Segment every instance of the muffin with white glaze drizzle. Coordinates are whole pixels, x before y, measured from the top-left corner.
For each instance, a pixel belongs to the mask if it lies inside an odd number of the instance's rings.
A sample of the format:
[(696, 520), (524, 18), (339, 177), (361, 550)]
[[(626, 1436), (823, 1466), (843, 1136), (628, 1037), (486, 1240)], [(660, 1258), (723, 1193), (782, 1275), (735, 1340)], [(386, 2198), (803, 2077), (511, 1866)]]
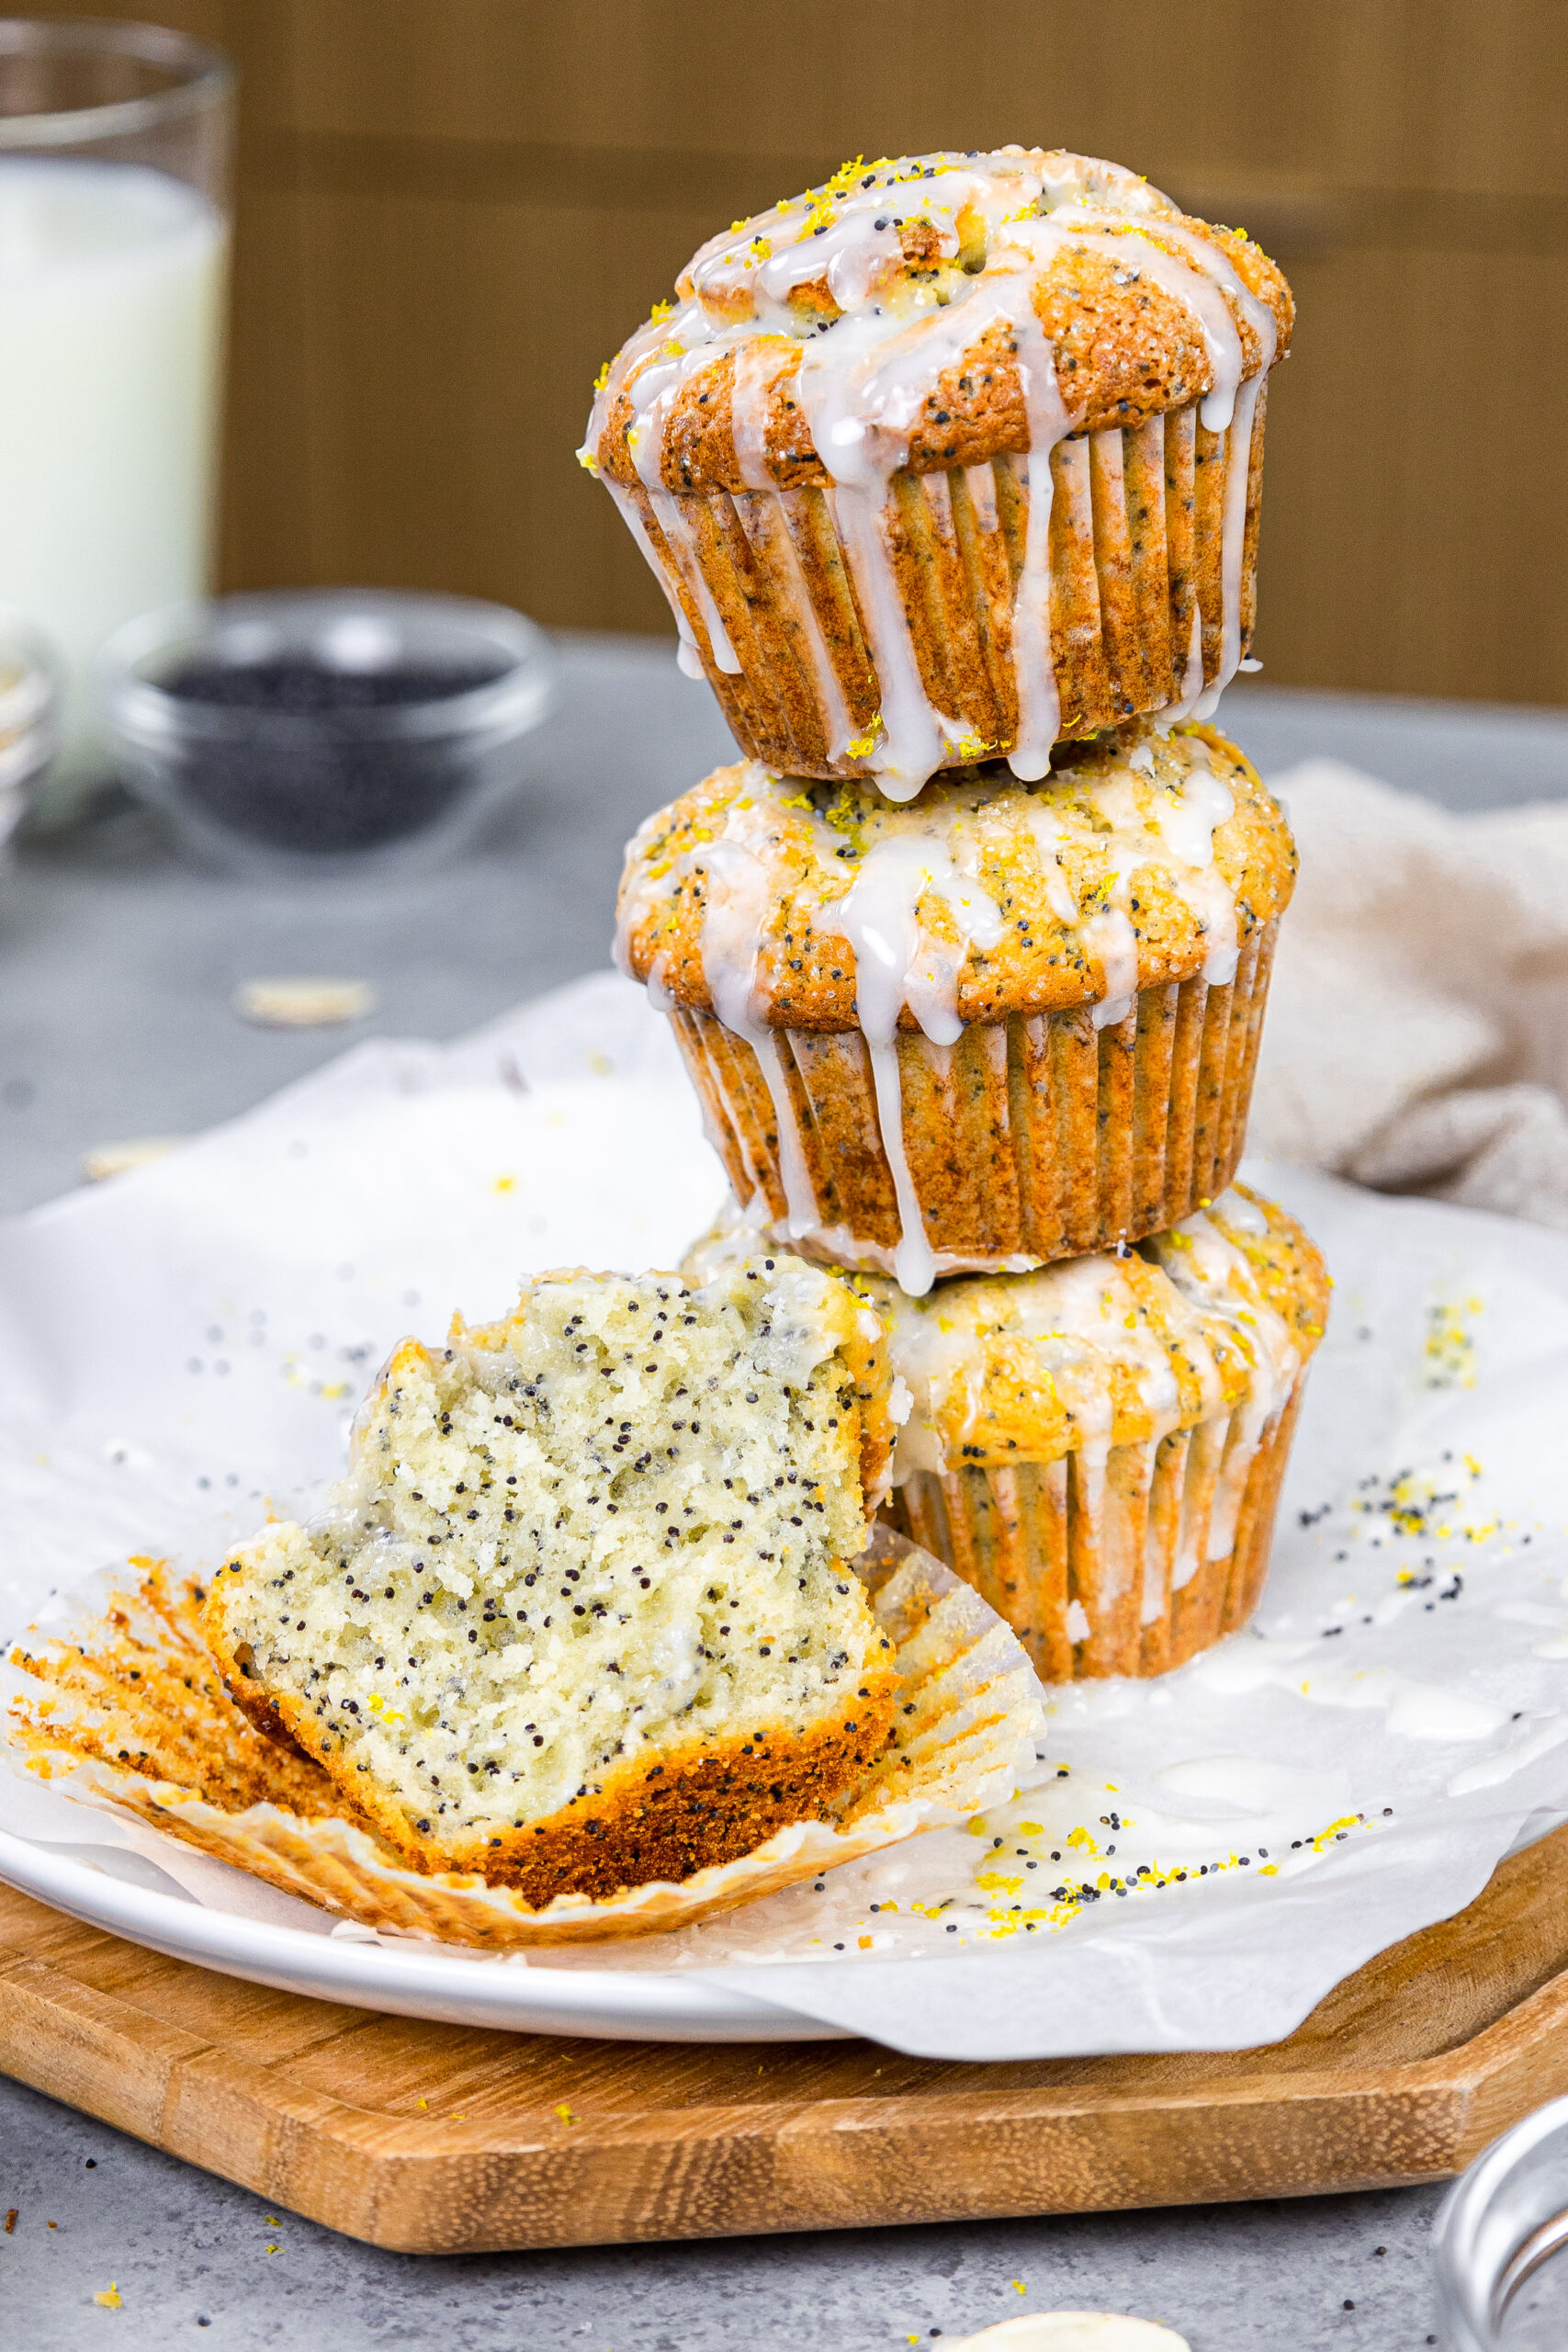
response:
[[(880, 1277), (852, 1278), (886, 1322), (899, 1428), (887, 1518), (963, 1576), (1014, 1628), (1046, 1681), (1166, 1672), (1246, 1623), (1258, 1603), (1268, 1567), (1272, 1524), (1306, 1370), (1326, 1322), (1329, 1283), (1320, 1255), (1294, 1219), (1246, 1188), (1233, 1187), (1209, 1207), (1123, 1255), (1099, 1254), (1024, 1274), (957, 1278), (914, 1300)], [(709, 1270), (750, 1245), (737, 1216), (692, 1251), (688, 1272)]]
[(1023, 1269), (1160, 1232), (1224, 1189), (1240, 1157), (1277, 922), (1293, 887), (1295, 851), (1281, 812), (1235, 746), (1193, 722), (1168, 734), (1144, 720), (1081, 745), (1063, 746), (1046, 780), (1024, 786), (998, 763), (931, 781), (913, 806), (891, 805), (869, 783), (812, 784), (751, 763), (723, 769), (646, 822), (629, 846), (619, 904), (618, 956), (671, 1019), (739, 1202), (775, 1241), (838, 1264), (889, 1272), (913, 1295), (944, 1273)]
[(824, 778), (870, 774), (891, 798), (907, 799), (938, 769), (1001, 754), (1026, 781), (1044, 775), (1052, 744), (1156, 708), (1204, 716), (1251, 640), (1267, 373), (1289, 350), (1294, 307), (1281, 273), (1244, 233), (1191, 220), (1145, 181), (1113, 164), (1065, 153), (1013, 148), (847, 164), (824, 186), (729, 229), (700, 249), (664, 303), (603, 371), (581, 458), (608, 486), (675, 610), (684, 666), (709, 678), (743, 751), (780, 770)]

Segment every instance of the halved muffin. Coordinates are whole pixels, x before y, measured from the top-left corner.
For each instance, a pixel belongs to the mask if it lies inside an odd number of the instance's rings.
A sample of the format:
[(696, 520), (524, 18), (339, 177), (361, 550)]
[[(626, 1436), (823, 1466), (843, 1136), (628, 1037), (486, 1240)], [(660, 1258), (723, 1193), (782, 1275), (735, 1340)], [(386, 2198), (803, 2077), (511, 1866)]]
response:
[(1251, 639), (1267, 373), (1289, 351), (1294, 308), (1282, 275), (1245, 233), (1191, 219), (1138, 175), (1093, 157), (1017, 147), (850, 163), (826, 183), (714, 237), (602, 375), (581, 458), (605, 481), (671, 603), (691, 671), (706, 673), (746, 753), (793, 774), (872, 776), (890, 797), (908, 799), (936, 769), (1004, 754), (1025, 780), (1043, 775), (1052, 744), (1163, 707), (1192, 707), (1228, 682)]
[(446, 1351), (401, 1343), (356, 1421), (348, 1476), (319, 1525), (276, 1524), (233, 1554), (213, 1579), (203, 1622), (230, 1690), (253, 1720), (321, 1765), (356, 1815), (416, 1870), (478, 1871), (541, 1907), (559, 1894), (605, 1894), (656, 1879), (675, 1881), (752, 1849), (784, 1824), (823, 1817), (884, 1745), (899, 1680), (851, 1561), (863, 1549), (887, 1477), (889, 1378), (877, 1316), (831, 1274), (784, 1255), (734, 1266), (695, 1290), (674, 1276), (541, 1275), (502, 1323), (453, 1330)]
[(912, 806), (891, 805), (867, 782), (815, 786), (753, 764), (723, 768), (644, 824), (629, 846), (619, 901), (618, 956), (670, 1017), (737, 1195), (758, 1227), (829, 1262), (888, 1271), (917, 1294), (941, 1274), (1043, 1263), (1165, 1229), (1226, 1186), (1240, 1157), (1278, 921), (1294, 887), (1295, 850), (1282, 814), (1242, 753), (1211, 729), (1136, 723), (1058, 752), (1051, 775), (1031, 786), (997, 763), (933, 780)]

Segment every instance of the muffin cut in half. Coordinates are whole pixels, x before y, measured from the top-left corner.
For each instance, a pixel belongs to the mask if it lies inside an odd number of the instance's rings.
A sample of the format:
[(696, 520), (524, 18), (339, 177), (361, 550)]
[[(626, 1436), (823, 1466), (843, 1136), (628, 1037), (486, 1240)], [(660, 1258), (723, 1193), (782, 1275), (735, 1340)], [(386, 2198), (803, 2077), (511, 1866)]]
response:
[(908, 799), (934, 770), (1001, 753), (1026, 780), (1043, 775), (1052, 742), (1172, 705), (1189, 714), (1230, 680), (1251, 637), (1267, 375), (1290, 348), (1294, 307), (1283, 276), (1246, 233), (1194, 220), (1135, 174), (1093, 157), (1016, 147), (849, 163), (826, 183), (712, 238), (602, 374), (581, 458), (607, 485), (676, 612), (684, 666), (708, 677), (744, 752), (793, 774), (872, 776), (891, 798)]
[(1165, 1230), (1226, 1186), (1240, 1158), (1278, 921), (1293, 888), (1296, 852), (1281, 812), (1241, 752), (1211, 729), (1137, 722), (1058, 752), (1050, 775), (1031, 786), (996, 763), (933, 780), (912, 806), (892, 806), (866, 782), (816, 786), (751, 764), (724, 768), (646, 822), (629, 846), (620, 895), (618, 956), (669, 1015), (737, 1194), (757, 1227), (828, 1262), (893, 1272), (906, 1291), (922, 1293), (938, 1274), (1027, 1268)]
[[(1308, 1363), (1325, 1329), (1330, 1284), (1321, 1256), (1299, 1225), (1280, 1207), (1236, 1185), (1208, 1208), (1127, 1253), (1093, 1255), (1021, 1274), (955, 1278), (917, 1300), (879, 1276), (850, 1277), (885, 1321), (899, 1430), (887, 1520), (959, 1573), (1012, 1626), (1045, 1681), (1165, 1672), (1247, 1622), (1266, 1579), (1273, 1520)], [(751, 1245), (744, 1220), (733, 1209), (687, 1256), (694, 1280), (736, 1261)]]
[(671, 1275), (543, 1274), (502, 1323), (453, 1329), (445, 1351), (400, 1343), (359, 1416), (348, 1474), (319, 1526), (276, 1523), (231, 1555), (211, 1582), (204, 1626), (231, 1692), (254, 1723), (320, 1764), (356, 1815), (417, 1870), (477, 1871), (541, 1908), (559, 1894), (604, 1894), (732, 1860), (791, 1822), (825, 1817), (885, 1744), (899, 1678), (850, 1561), (863, 1548), (888, 1476), (889, 1380), (878, 1317), (833, 1275), (784, 1255), (730, 1266), (698, 1290)]

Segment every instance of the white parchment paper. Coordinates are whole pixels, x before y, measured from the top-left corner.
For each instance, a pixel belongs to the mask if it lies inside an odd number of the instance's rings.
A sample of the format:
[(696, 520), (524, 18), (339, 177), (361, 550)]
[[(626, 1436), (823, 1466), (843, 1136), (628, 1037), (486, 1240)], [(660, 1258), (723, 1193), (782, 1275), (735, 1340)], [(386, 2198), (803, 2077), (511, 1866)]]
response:
[[(682, 1934), (551, 1955), (549, 1966), (695, 1971), (915, 2052), (979, 2058), (1254, 2044), (1287, 2033), (1337, 1980), (1383, 1946), (1469, 1902), (1509, 1848), (1568, 1814), (1568, 1237), (1472, 1211), (1372, 1194), (1283, 1167), (1259, 1165), (1251, 1176), (1305, 1219), (1337, 1275), (1335, 1316), (1312, 1376), (1267, 1594), (1256, 1626), (1168, 1679), (1056, 1690), (1032, 1783), (1010, 1805)], [(636, 990), (608, 975), (547, 998), (458, 1047), (372, 1044), (164, 1161), (0, 1227), (0, 1630), (48, 1618), (51, 1597), (116, 1557), (157, 1551), (206, 1566), (263, 1508), (335, 1473), (354, 1405), (385, 1351), (405, 1329), (438, 1339), (453, 1306), (473, 1318), (501, 1311), (523, 1272), (551, 1265), (671, 1266), (716, 1207), (724, 1183), (663, 1028)], [(0, 1772), (0, 1826), (246, 1917), (330, 1932), (330, 1919), (164, 1838)]]

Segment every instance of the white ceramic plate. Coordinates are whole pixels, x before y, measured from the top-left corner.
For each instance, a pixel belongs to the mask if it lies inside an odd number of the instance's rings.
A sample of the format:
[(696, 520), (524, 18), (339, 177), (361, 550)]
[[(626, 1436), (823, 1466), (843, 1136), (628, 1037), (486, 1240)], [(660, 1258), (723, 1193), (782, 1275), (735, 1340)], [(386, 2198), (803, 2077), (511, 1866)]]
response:
[(772, 2041), (851, 2038), (843, 2030), (771, 2002), (670, 1973), (552, 1968), (542, 1963), (474, 1956), (421, 1943), (364, 1940), (251, 1920), (112, 1875), (74, 1856), (0, 1831), (0, 1880), (80, 1920), (179, 1960), (300, 1996), (459, 2025), (615, 2039), (679, 2041)]

